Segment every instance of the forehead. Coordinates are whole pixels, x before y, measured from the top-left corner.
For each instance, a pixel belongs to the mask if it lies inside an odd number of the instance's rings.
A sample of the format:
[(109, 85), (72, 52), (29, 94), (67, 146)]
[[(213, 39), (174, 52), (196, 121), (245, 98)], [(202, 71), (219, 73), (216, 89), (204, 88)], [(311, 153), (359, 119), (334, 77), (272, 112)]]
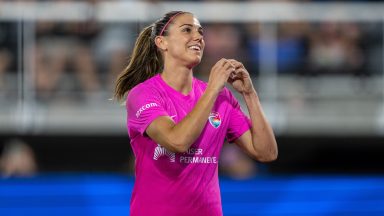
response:
[(184, 14), (177, 15), (174, 20), (173, 25), (179, 27), (181, 25), (185, 24), (189, 24), (193, 25), (198, 26), (200, 27), (201, 25), (199, 21), (193, 14), (187, 13), (182, 13)]

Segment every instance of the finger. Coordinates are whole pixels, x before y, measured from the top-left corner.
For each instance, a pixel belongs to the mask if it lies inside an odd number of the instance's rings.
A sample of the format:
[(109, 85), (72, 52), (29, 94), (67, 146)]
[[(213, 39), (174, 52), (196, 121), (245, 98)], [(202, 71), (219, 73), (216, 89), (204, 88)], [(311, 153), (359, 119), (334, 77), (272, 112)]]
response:
[(228, 59), (223, 67), (225, 68), (223, 69), (230, 69), (235, 70), (236, 66), (235, 68), (235, 64), (234, 66)]
[(228, 63), (228, 59), (223, 58), (221, 59), (214, 65), (218, 67), (217, 68), (225, 67)]
[(232, 72), (230, 75), (230, 77), (233, 81), (237, 76), (236, 72)]
[(238, 71), (236, 72), (244, 76), (249, 76), (249, 74), (247, 70), (243, 67), (239, 68), (235, 71)]
[(240, 79), (242, 79), (243, 76), (244, 78), (243, 73), (244, 72), (238, 69), (236, 71), (231, 74), (231, 78), (235, 80)]
[(221, 59), (215, 63), (215, 65), (211, 68), (214, 69), (221, 67), (224, 67), (222, 66), (226, 63), (224, 62), (227, 61), (227, 60), (223, 58)]
[(233, 72), (230, 75), (231, 79), (235, 80), (239, 79), (243, 79), (247, 77), (249, 77), (248, 72), (243, 68), (239, 68), (237, 69)]
[(232, 59), (228, 59), (233, 65), (237, 66), (241, 63), (237, 61), (238, 60)]
[(236, 73), (236, 69), (234, 65), (230, 64), (229, 64), (226, 69), (228, 71), (229, 71), (230, 74), (235, 73)]
[(222, 58), (219, 62), (221, 63), (219, 65), (223, 67), (227, 64), (228, 64), (228, 60), (224, 58)]
[(225, 69), (227, 69), (229, 67), (229, 63), (226, 61), (222, 63), (221, 67)]
[(243, 70), (237, 69), (235, 71), (231, 73), (231, 78), (235, 80), (235, 79), (239, 79), (244, 76), (242, 74), (243, 72)]
[(239, 63), (237, 60), (233, 59), (228, 59), (231, 63), (235, 64)]
[(234, 59), (229, 59), (230, 62), (234, 65), (236, 69), (239, 68), (244, 67), (242, 63)]

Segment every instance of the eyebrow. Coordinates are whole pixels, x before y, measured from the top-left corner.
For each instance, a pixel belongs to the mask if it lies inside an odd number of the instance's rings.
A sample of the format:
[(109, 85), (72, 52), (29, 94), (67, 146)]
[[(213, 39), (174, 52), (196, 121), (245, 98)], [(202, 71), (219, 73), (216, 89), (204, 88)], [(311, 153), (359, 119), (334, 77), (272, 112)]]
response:
[[(189, 24), (183, 24), (179, 26), (179, 28), (185, 25), (192, 27), (195, 25)], [(196, 25), (200, 28), (198, 29), (203, 29), (202, 26), (198, 25)]]

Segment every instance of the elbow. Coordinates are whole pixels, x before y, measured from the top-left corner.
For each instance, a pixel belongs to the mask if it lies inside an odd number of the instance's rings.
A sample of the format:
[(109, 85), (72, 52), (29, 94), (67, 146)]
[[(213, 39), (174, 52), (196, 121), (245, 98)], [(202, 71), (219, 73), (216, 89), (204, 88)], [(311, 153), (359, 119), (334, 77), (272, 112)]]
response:
[(271, 142), (266, 146), (268, 146), (264, 151), (261, 158), (259, 158), (259, 161), (262, 162), (266, 163), (276, 161), (278, 157), (278, 149), (277, 145), (276, 140), (273, 140), (273, 142)]
[(276, 148), (263, 152), (264, 153), (254, 155), (254, 159), (260, 162), (265, 163), (272, 162), (276, 160), (277, 160), (278, 156), (278, 152), (277, 148)]
[(277, 160), (278, 156), (277, 150), (276, 152), (270, 153), (257, 158), (258, 161), (264, 163), (272, 162), (276, 160)]
[(189, 147), (190, 146), (185, 143), (186, 142), (180, 141), (170, 141), (165, 145), (163, 146), (168, 146), (168, 149), (173, 152), (176, 153), (184, 153), (188, 151)]
[(161, 146), (174, 153), (183, 153), (187, 152), (191, 144), (187, 138), (185, 137), (176, 136), (172, 136), (172, 134), (168, 134), (168, 136), (163, 136), (161, 140), (158, 141), (158, 144), (162, 145)]

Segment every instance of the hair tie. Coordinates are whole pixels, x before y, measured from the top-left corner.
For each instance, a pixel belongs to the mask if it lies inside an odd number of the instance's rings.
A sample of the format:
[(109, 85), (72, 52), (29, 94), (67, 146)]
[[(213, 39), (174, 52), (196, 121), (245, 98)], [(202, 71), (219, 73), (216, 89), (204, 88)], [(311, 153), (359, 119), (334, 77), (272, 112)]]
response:
[(178, 14), (183, 13), (181, 10), (180, 12), (178, 12), (170, 18), (166, 24), (164, 26), (159, 35), (160, 36), (164, 35), (163, 34), (163, 33), (168, 25)]

